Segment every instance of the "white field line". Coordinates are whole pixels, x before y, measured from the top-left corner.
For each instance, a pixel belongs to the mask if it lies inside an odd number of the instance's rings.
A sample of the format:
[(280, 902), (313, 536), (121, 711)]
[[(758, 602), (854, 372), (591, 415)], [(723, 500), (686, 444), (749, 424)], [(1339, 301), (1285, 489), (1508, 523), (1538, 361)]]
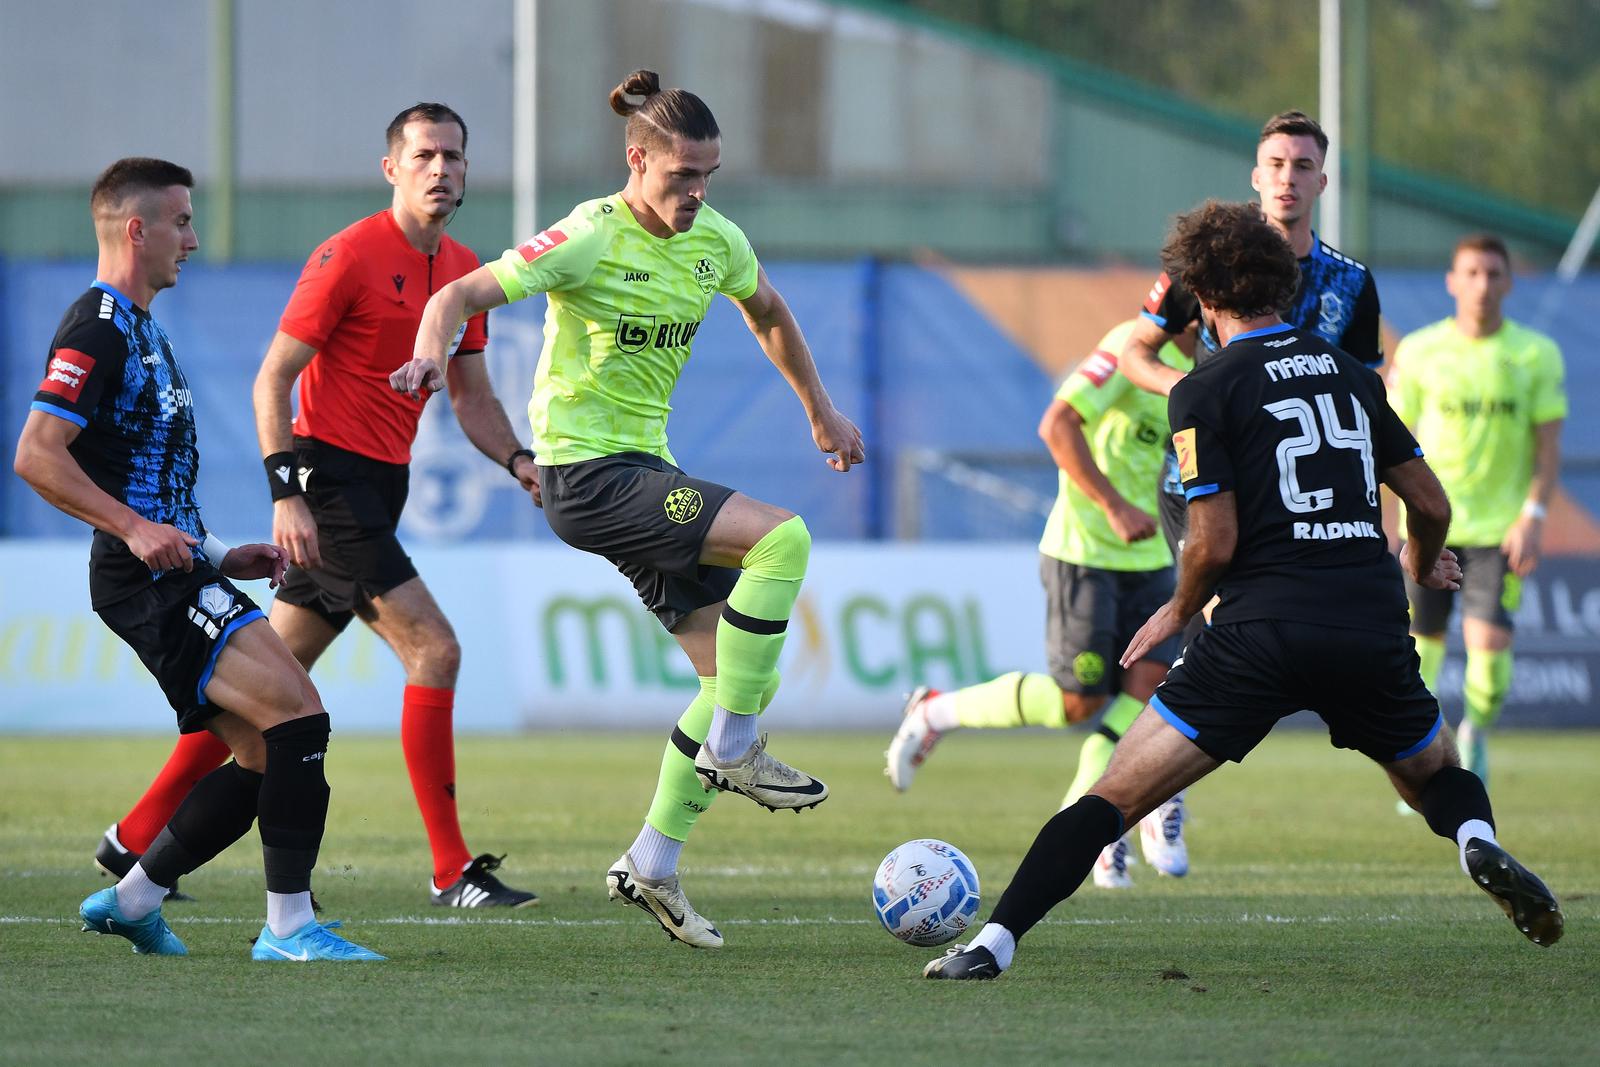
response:
[[(1043, 925), (1066, 926), (1201, 926), (1386, 924), (1417, 921), (1417, 917), (1392, 914), (1344, 916), (1293, 916), (1247, 913), (1237, 916), (1045, 919)], [(425, 926), (600, 927), (635, 925), (640, 919), (582, 919), (444, 916), (399, 916), (356, 920), (355, 926)], [(723, 919), (719, 926), (878, 926), (874, 919), (815, 917)], [(77, 926), (79, 919), (54, 916), (0, 915), (0, 925), (44, 925)], [(174, 928), (190, 925), (258, 925), (262, 920), (233, 917), (179, 917), (170, 920)], [(1428, 919), (1433, 922), (1488, 921), (1491, 915), (1464, 919)]]

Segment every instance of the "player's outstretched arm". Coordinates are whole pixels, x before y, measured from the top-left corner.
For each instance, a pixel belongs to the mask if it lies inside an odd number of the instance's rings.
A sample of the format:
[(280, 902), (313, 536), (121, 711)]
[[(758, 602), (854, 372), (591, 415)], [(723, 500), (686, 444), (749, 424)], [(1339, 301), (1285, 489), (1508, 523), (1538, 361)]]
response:
[(1445, 548), (1451, 515), (1451, 506), (1442, 486), (1426, 461), (1419, 457), (1398, 464), (1381, 472), (1383, 481), (1406, 505), (1406, 541), (1400, 556), (1401, 565), (1415, 582), (1427, 588), (1452, 590), (1459, 588), (1460, 568), (1453, 553)]
[(416, 337), (412, 359), (390, 375), (390, 384), (394, 389), (415, 399), (424, 391), (435, 392), (446, 388), (445, 366), (450, 346), (463, 323), (473, 316), (507, 304), (505, 290), (487, 266), (481, 266), (468, 274), (447, 284), (428, 299)]
[(1083, 432), (1084, 416), (1067, 400), (1055, 399), (1046, 410), (1038, 428), (1038, 434), (1049, 450), (1056, 464), (1078, 488), (1105, 513), (1114, 533), (1126, 544), (1151, 538), (1156, 532), (1156, 518), (1129, 503), (1111, 484), (1096, 463)]
[(1173, 336), (1147, 318), (1139, 317), (1119, 357), (1119, 369), (1137, 387), (1162, 396), (1169, 395), (1173, 386), (1185, 376), (1183, 372), (1166, 364), (1159, 358), (1159, 351)]
[(769, 359), (778, 369), (800, 400), (810, 422), (814, 441), (822, 452), (832, 454), (827, 463), (834, 470), (844, 472), (866, 459), (860, 429), (835, 408), (821, 381), (812, 356), (792, 312), (766, 276), (764, 269), (758, 268), (757, 289), (747, 299), (733, 301), (740, 307), (748, 326)]
[(81, 429), (77, 425), (40, 411), (31, 411), (24, 425), (14, 460), (14, 471), (52, 506), (124, 541), (132, 552), (153, 571), (193, 568), (191, 548), (200, 542), (172, 525), (151, 523), (98, 487), (87, 475), (68, 451)]
[(1154, 614), (1135, 635), (1119, 662), (1125, 668), (1130, 667), (1163, 641), (1183, 631), (1192, 617), (1202, 609), (1211, 598), (1219, 581), (1230, 565), (1237, 546), (1238, 532), (1236, 496), (1231, 490), (1196, 497), (1188, 503), (1188, 531), (1184, 542), (1175, 592), (1171, 600)]
[(495, 394), (484, 354), (480, 351), (459, 353), (449, 363), (447, 374), (452, 407), (464, 433), (475, 447), (498, 465), (507, 468), (528, 493), (536, 506), (542, 506), (537, 464), (517, 438), (504, 408)]

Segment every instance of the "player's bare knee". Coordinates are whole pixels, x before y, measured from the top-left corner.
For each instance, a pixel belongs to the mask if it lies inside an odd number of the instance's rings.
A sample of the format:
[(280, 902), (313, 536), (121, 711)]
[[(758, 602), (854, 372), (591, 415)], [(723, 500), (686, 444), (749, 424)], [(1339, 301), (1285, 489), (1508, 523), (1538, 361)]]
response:
[(458, 675), (462, 653), (460, 644), (449, 624), (445, 623), (441, 628), (429, 629), (413, 646), (413, 652), (407, 665), (410, 674), (427, 677), (441, 683), (452, 684)]
[(264, 773), (266, 765), (266, 755), (265, 742), (257, 731), (248, 735), (231, 737), (229, 743), (234, 760), (241, 768), (257, 773)]
[(1063, 691), (1062, 695), (1063, 713), (1067, 724), (1076, 724), (1087, 720), (1099, 712), (1107, 704), (1108, 697), (1104, 694), (1082, 694)]

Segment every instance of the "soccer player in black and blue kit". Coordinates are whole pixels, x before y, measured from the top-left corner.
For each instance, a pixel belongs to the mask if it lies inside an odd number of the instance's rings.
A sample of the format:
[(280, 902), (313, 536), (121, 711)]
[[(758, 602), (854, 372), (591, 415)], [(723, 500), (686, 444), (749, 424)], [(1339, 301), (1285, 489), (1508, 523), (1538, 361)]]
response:
[[(1138, 632), (1121, 658), (1125, 666), (1181, 631), (1216, 591), (1221, 596), (1209, 625), (1194, 638), (1118, 746), (1106, 774), (1077, 802), (1047, 822), (979, 935), (926, 966), (926, 977), (963, 980), (994, 978), (1011, 965), (1017, 941), (1087, 877), (1099, 851), (1164, 800), (1228, 761), (1241, 761), (1283, 717), (1308, 707), (1328, 723), (1332, 744), (1361, 752), (1382, 766), (1402, 799), (1422, 813), (1431, 831), (1457, 844), (1462, 868), (1536, 945), (1550, 946), (1562, 935), (1563, 917), (1554, 894), (1496, 843), (1493, 811), (1481, 780), (1461, 767), (1453, 739), (1422, 677), (1408, 619), (1402, 571), (1423, 588), (1457, 589), (1462, 570), (1446, 545), (1450, 504), (1409, 431), (1388, 405), (1378, 376), (1314, 332), (1285, 323), (1278, 315), (1299, 280), (1292, 250), (1253, 205), (1212, 203), (1179, 218), (1162, 256), (1169, 273), (1197, 296), (1220, 350), (1172, 390), (1168, 412), (1189, 508), (1189, 528), (1174, 595)], [(1405, 502), (1408, 538), (1398, 561), (1388, 551), (1379, 508), (1380, 481)]]
[(283, 578), (287, 557), (277, 545), (251, 544), (229, 549), (204, 527), (194, 493), (199, 461), (191, 392), (164, 332), (148, 311), (155, 294), (176, 284), (181, 265), (198, 246), (192, 223), (191, 172), (163, 159), (131, 158), (116, 161), (98, 177), (90, 196), (99, 252), (95, 283), (69, 307), (53, 339), (45, 371), (17, 447), (14, 470), (53, 506), (94, 526), (89, 580), (92, 608), (140, 657), (176, 712), (180, 733), (209, 730), (227, 744), (236, 758), (200, 780), (141, 859), (117, 885), (91, 895), (79, 907), (85, 930), (126, 937), (140, 954), (187, 955), (187, 950), (161, 916), (160, 903), (177, 881), (240, 839), (259, 818), (266, 876), (268, 918), (251, 954), (256, 960), (383, 959), (332, 932), (313, 917), (308, 884), (323, 834), (329, 795), (324, 769), (330, 722), (312, 682), (248, 597), (228, 579)]

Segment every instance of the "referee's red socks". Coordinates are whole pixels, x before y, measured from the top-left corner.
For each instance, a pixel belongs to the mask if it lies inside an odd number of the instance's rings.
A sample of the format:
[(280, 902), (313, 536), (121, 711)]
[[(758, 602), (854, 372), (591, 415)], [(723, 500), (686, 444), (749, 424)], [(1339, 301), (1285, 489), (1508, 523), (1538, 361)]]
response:
[(459, 880), (465, 867), (472, 859), (461, 832), (457, 812), (453, 739), (453, 689), (407, 685), (404, 690), (401, 735), (404, 758), (432, 851), (435, 885), (440, 889), (447, 888)]
[(171, 819), (184, 799), (199, 781), (223, 764), (231, 755), (228, 746), (209, 731), (203, 730), (181, 736), (172, 753), (152, 784), (130, 812), (117, 822), (117, 841), (130, 852), (142, 854), (148, 851), (155, 838)]

